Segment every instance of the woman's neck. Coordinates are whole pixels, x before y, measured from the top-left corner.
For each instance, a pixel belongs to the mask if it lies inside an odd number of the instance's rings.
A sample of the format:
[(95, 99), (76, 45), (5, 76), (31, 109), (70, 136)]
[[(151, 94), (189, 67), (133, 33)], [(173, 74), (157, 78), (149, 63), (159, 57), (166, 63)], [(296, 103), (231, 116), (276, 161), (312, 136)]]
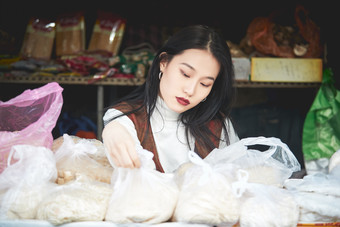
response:
[(156, 103), (156, 107), (158, 111), (164, 119), (164, 120), (169, 121), (177, 121), (180, 114), (170, 109), (166, 104), (163, 99), (159, 96), (158, 97)]

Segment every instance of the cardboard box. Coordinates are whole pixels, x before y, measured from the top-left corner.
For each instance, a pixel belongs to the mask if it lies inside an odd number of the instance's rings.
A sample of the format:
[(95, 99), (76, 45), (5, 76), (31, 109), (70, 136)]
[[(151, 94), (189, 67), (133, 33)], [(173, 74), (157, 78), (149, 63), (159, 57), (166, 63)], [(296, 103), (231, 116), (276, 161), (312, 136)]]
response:
[(272, 82), (322, 82), (322, 59), (318, 58), (272, 58), (252, 57), (251, 60), (251, 81)]
[(249, 81), (249, 80), (251, 65), (249, 58), (237, 58), (233, 57), (232, 60), (234, 66), (235, 80), (242, 81)]

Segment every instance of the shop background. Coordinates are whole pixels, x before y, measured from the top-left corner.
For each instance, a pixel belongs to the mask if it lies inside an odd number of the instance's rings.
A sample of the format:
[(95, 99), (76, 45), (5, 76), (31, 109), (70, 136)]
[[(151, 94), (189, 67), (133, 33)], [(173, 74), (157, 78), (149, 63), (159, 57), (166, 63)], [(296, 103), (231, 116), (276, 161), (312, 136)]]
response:
[[(157, 50), (168, 36), (181, 27), (192, 24), (205, 24), (213, 27), (221, 31), (227, 39), (235, 43), (239, 43), (246, 33), (247, 28), (252, 19), (259, 16), (267, 17), (274, 11), (284, 12), (282, 18), (283, 22), (290, 24), (291, 14), (297, 3), (301, 3), (310, 12), (310, 16), (319, 26), (321, 30), (321, 39), (326, 44), (327, 50), (324, 55), (324, 67), (329, 67), (333, 69), (337, 88), (339, 88), (339, 63), (337, 62), (339, 50), (338, 28), (339, 16), (335, 2), (330, 0), (318, 1), (221, 1), (214, 0), (206, 1), (155, 1), (134, 1), (130, 0), (112, 1), (99, 0), (95, 1), (62, 0), (56, 1), (47, 0), (15, 1), (8, 1), (0, 0), (0, 29), (6, 32), (13, 38), (11, 45), (3, 46), (0, 54), (4, 53), (15, 54), (19, 52), (28, 21), (33, 15), (53, 19), (63, 13), (78, 11), (84, 12), (86, 28), (86, 47), (89, 41), (98, 10), (113, 12), (127, 19), (127, 25), (121, 49), (144, 42), (150, 42)], [(303, 158), (301, 148), (301, 138), (304, 118), (317, 92), (317, 88), (239, 88), (237, 105), (233, 112), (233, 117), (241, 137), (256, 136), (275, 136), (288, 144), (299, 160), (303, 165)], [(63, 95), (64, 101), (63, 112), (69, 112), (76, 116), (85, 115), (95, 121), (97, 115), (96, 106), (96, 86), (63, 85), (64, 89)], [(5, 101), (18, 95), (26, 89), (33, 89), (42, 85), (36, 84), (0, 84), (0, 100)], [(105, 87), (105, 105), (107, 106), (117, 98), (129, 93), (135, 87), (125, 86)], [(57, 129), (53, 132), (56, 137), (60, 136)]]

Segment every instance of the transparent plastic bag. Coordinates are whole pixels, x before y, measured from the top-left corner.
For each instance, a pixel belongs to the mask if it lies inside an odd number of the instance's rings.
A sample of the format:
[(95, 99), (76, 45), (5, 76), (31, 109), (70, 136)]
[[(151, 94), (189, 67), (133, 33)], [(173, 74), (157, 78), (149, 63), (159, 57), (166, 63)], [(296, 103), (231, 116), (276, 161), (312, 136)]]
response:
[(338, 150), (333, 154), (329, 160), (328, 173), (332, 175), (337, 176), (340, 178), (340, 149)]
[(54, 81), (39, 88), (32, 90), (26, 90), (18, 96), (6, 102), (0, 101), (0, 174), (7, 165), (6, 163), (10, 150), (13, 145), (24, 144), (51, 148), (53, 141), (52, 131), (60, 114), (63, 103), (62, 93), (63, 89)]
[(42, 220), (46, 220), (55, 225), (65, 224), (70, 222), (91, 221), (103, 221), (105, 216), (111, 194), (112, 194), (112, 189), (111, 185), (106, 183), (95, 181), (82, 175), (75, 180), (63, 185), (59, 185), (51, 190), (47, 196), (46, 195), (37, 208), (37, 219)]
[(239, 222), (240, 226), (255, 227), (261, 226), (262, 227), (290, 227), (297, 226), (298, 221), (299, 217), (299, 207), (294, 198), (293, 194), (289, 191), (275, 186), (255, 183), (248, 183), (245, 191), (242, 196), (242, 200), (240, 216)]
[[(0, 199), (1, 203), (0, 210), (0, 219), (35, 219), (38, 205), (46, 194), (55, 186), (54, 182), (57, 177), (57, 171), (53, 152), (47, 148), (28, 145), (16, 145), (12, 147), (8, 160), (8, 166), (0, 175)], [(17, 161), (13, 164), (10, 164), (12, 158)]]
[(194, 152), (191, 151), (189, 153), (189, 158), (190, 162), (181, 165), (175, 172), (175, 179), (180, 188), (180, 192), (176, 208), (172, 220), (177, 222), (206, 224), (211, 225), (216, 225), (231, 226), (238, 222), (240, 211), (240, 205), (238, 197), (240, 196), (236, 191), (233, 185), (238, 179), (234, 177), (237, 167), (232, 164), (211, 165), (201, 158)]
[(294, 197), (298, 204), (300, 209), (299, 221), (311, 223), (316, 222), (335, 222), (340, 220), (340, 177), (332, 172), (328, 174), (320, 172), (315, 172), (315, 173), (304, 176), (303, 179), (289, 179), (285, 181), (284, 187), (288, 190), (294, 193)]
[(106, 215), (105, 220), (120, 224), (135, 223), (157, 224), (168, 221), (171, 217), (175, 208), (177, 201), (179, 190), (173, 178), (173, 174), (159, 172), (155, 169), (155, 165), (152, 159), (154, 154), (146, 150), (137, 150), (139, 156), (141, 160), (141, 167), (132, 169), (126, 168), (115, 168), (111, 181), (113, 187), (113, 191)]
[(311, 223), (315, 223), (319, 222), (323, 223), (328, 222), (340, 222), (340, 197), (335, 196), (326, 194), (306, 192), (300, 191), (295, 191), (294, 196), (295, 200), (299, 206), (300, 210), (299, 215), (299, 222)]
[(96, 140), (92, 139), (85, 139), (77, 137), (64, 134), (62, 138), (62, 143), (55, 152), (56, 164), (58, 171), (58, 177), (57, 184), (63, 184), (74, 180), (80, 176), (85, 176), (95, 181), (98, 181), (106, 183), (110, 183), (113, 170), (112, 166), (106, 164), (102, 162), (103, 158), (101, 156), (105, 155), (103, 144)]
[[(204, 160), (212, 165), (222, 163), (232, 163), (236, 165), (240, 168), (246, 170), (249, 174), (248, 182), (274, 185), (282, 187), (284, 181), (290, 177), (292, 173), (301, 170), (301, 166), (296, 158), (287, 145), (277, 138), (273, 137), (248, 137), (222, 149), (214, 149)], [(264, 146), (268, 150), (260, 151), (253, 147), (257, 145)]]

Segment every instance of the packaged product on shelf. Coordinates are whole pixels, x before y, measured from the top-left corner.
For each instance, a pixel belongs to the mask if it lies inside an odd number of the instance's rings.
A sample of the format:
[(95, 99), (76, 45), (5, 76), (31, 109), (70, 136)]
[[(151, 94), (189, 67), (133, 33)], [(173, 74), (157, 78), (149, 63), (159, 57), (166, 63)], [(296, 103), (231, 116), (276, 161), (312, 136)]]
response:
[(29, 57), (41, 59), (50, 59), (52, 54), (55, 35), (55, 23), (54, 21), (38, 18), (31, 18), (27, 26), (26, 31), (21, 49), (20, 55), (24, 57)]
[(252, 20), (247, 29), (247, 38), (249, 43), (260, 53), (269, 56), (273, 56), (285, 58), (317, 58), (321, 57), (323, 51), (323, 47), (320, 35), (320, 28), (309, 15), (310, 15), (309, 11), (301, 5), (297, 5), (292, 13), (293, 17), (285, 19), (291, 20), (295, 20), (295, 23), (288, 24), (286, 25), (279, 22), (280, 20), (277, 12), (273, 12), (267, 17), (256, 17)]
[(56, 24), (56, 54), (59, 58), (59, 56), (76, 54), (80, 52), (85, 50), (85, 23), (84, 16), (82, 12), (76, 12), (78, 13), (63, 14), (58, 17)]
[(103, 51), (107, 51), (113, 54), (113, 55), (117, 55), (120, 47), (125, 29), (126, 21), (125, 19), (110, 13), (104, 12), (99, 12), (98, 17), (94, 26), (91, 39), (89, 44), (88, 51), (96, 51), (100, 50)]

